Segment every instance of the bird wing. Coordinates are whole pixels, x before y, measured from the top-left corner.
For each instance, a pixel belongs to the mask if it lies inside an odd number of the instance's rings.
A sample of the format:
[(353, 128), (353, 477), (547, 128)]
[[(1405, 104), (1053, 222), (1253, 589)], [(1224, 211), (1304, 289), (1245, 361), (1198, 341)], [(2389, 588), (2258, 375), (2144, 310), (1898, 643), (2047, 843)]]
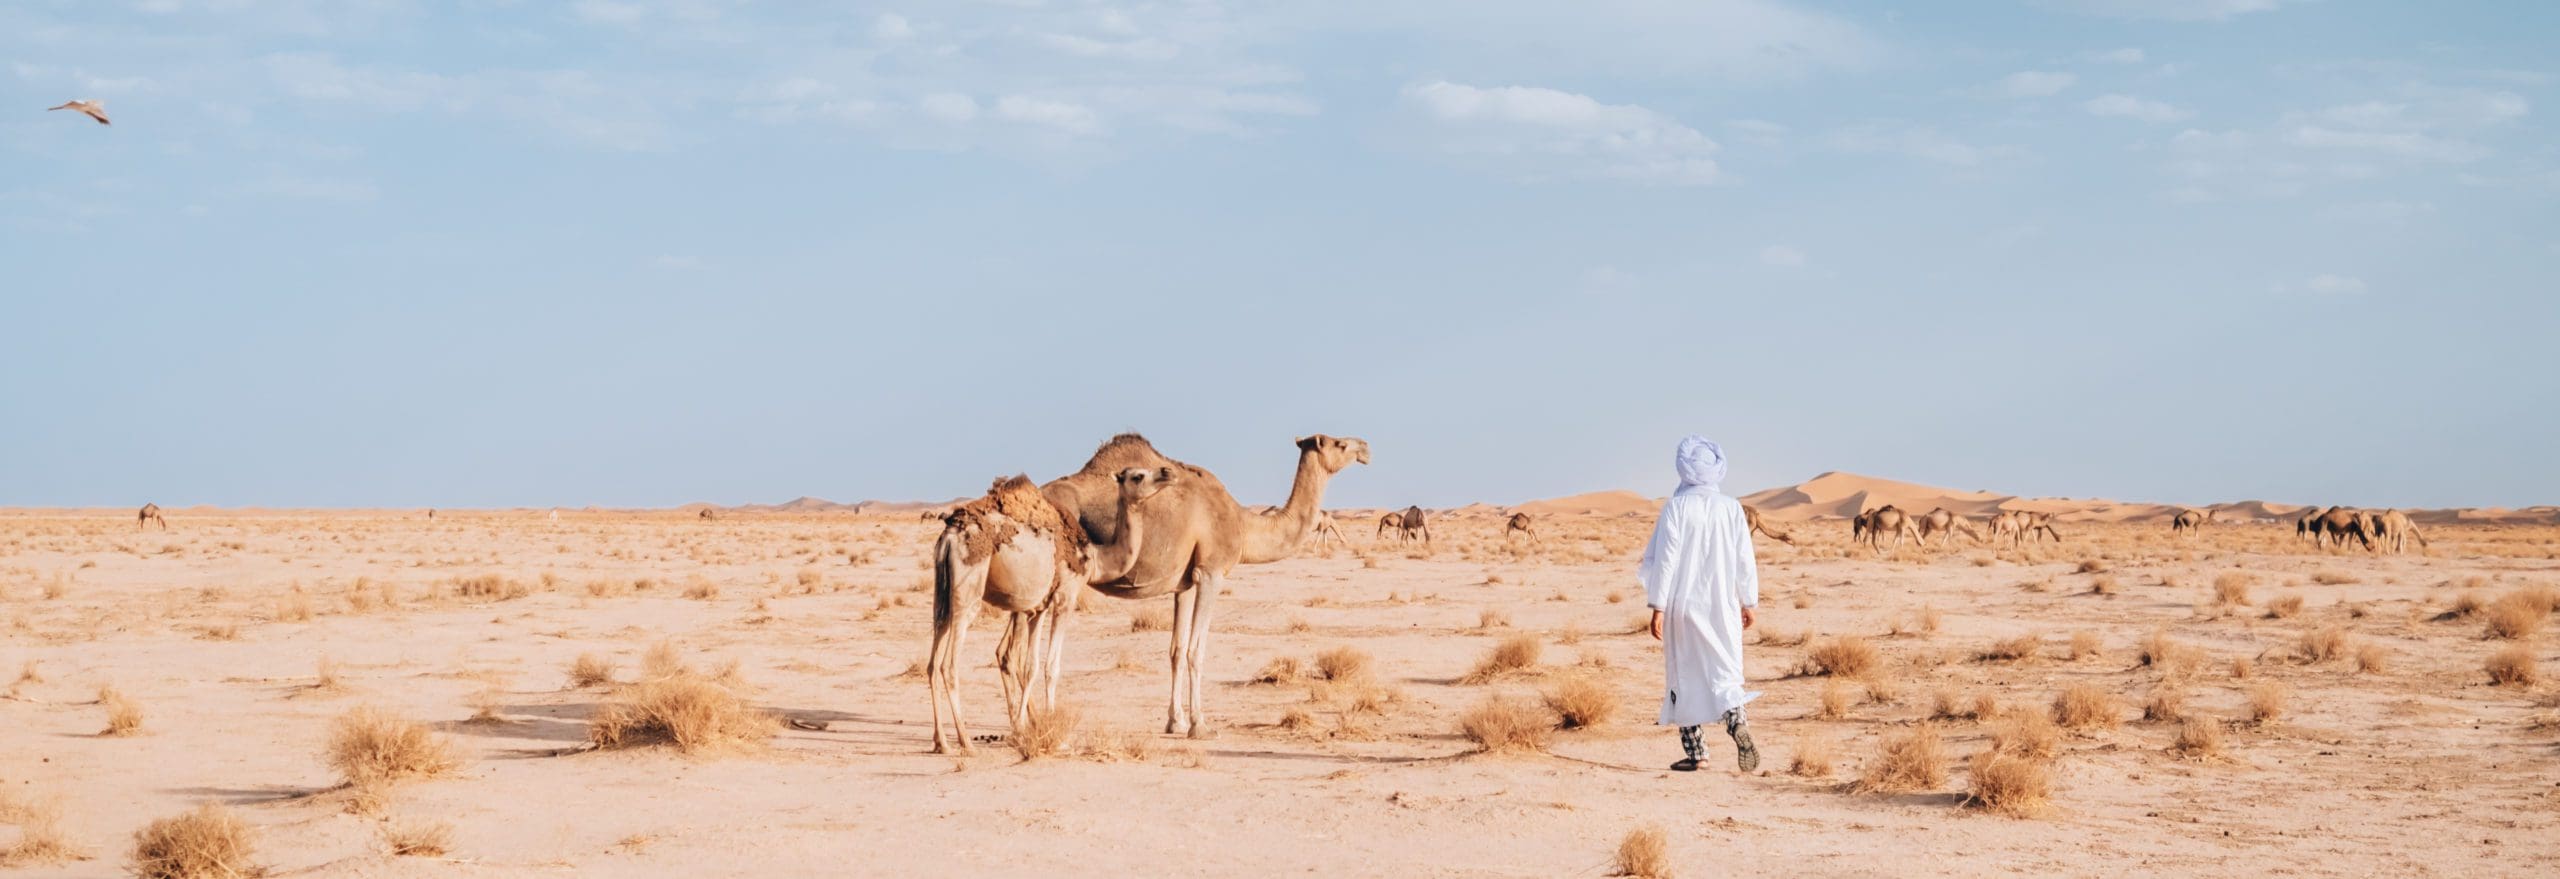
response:
[(102, 108), (95, 104), (86, 104), (77, 109), (94, 119), (103, 126), (112, 124)]

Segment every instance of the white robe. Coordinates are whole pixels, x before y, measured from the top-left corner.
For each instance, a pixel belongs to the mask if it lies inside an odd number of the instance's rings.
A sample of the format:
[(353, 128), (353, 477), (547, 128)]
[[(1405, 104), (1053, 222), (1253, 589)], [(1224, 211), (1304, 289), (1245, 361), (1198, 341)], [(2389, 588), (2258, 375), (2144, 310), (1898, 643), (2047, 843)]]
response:
[(1758, 591), (1756, 564), (1745, 513), (1738, 501), (1702, 485), (1685, 486), (1664, 504), (1639, 572), (1649, 606), (1664, 613), (1663, 644), (1666, 666), (1666, 696), (1657, 723), (1689, 727), (1712, 722), (1761, 694), (1743, 690), (1742, 627), (1738, 607), (1757, 607)]

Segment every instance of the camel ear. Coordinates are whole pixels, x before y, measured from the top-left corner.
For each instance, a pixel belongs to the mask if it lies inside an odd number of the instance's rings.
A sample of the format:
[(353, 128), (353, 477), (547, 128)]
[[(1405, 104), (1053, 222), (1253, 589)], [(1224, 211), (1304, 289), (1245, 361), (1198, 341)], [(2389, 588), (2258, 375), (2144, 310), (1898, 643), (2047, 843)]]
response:
[(1303, 450), (1316, 450), (1324, 437), (1321, 435), (1300, 436), (1294, 441), (1296, 446)]

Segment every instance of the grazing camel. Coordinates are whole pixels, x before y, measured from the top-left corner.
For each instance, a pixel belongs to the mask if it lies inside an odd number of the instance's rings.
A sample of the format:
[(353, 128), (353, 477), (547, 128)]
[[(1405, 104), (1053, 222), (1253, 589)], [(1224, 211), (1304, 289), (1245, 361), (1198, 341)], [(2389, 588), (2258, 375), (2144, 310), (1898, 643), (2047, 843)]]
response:
[(719, 517), (714, 510), (709, 508), (703, 508), (698, 513), (698, 518), (702, 520), (714, 520)]
[(2387, 509), (2378, 514), (2376, 519), (2379, 529), (2376, 535), (2377, 543), (2383, 550), (2395, 555), (2405, 553), (2408, 540), (2415, 539), (2423, 552), (2427, 547), (2427, 543), (2414, 522), (2406, 513), (2396, 509)]
[(2371, 514), (2352, 508), (2333, 506), (2320, 513), (2314, 526), (2321, 538), (2321, 547), (2326, 548), (2332, 544), (2343, 547), (2349, 538), (2357, 539), (2368, 551), (2375, 547), (2371, 522)]
[(1984, 540), (1983, 535), (1974, 529), (1965, 519), (1942, 507), (1938, 507), (1916, 519), (1919, 542), (1925, 547), (1933, 536), (1944, 535), (1940, 542), (1951, 545), (1954, 534), (1960, 531), (1973, 539), (1978, 543)]
[(1526, 537), (1534, 543), (1538, 542), (1538, 536), (1535, 531), (1536, 519), (1526, 512), (1514, 512), (1507, 520), (1504, 532), (1504, 540), (1507, 545), (1514, 534)]
[(996, 652), (1010, 720), (1018, 730), (1027, 718), (1035, 692), (1042, 695), (1043, 705), (1054, 705), (1065, 619), (1075, 608), (1078, 589), (1093, 582), (1126, 574), (1147, 525), (1129, 519), (1128, 512), (1179, 479), (1174, 468), (1126, 468), (1113, 476), (1119, 490), (1114, 544), (1094, 544), (1024, 476), (997, 479), (986, 496), (950, 511), (934, 549), (934, 630), (926, 671), (934, 709), (934, 753), (948, 753), (942, 717), (947, 704), (960, 751), (972, 752), (956, 686), (959, 654), (981, 601), (1008, 612), (1007, 627)]
[(2200, 532), (2201, 526), (2214, 521), (2216, 511), (2209, 509), (2201, 511), (2190, 509), (2183, 509), (2172, 518), (2173, 534)]
[(112, 125), (100, 102), (82, 99), (69, 101), (64, 104), (49, 108), (48, 111), (69, 109), (85, 114), (101, 125)]
[(1427, 546), (1432, 542), (1423, 510), (1417, 506), (1410, 506), (1401, 512), (1391, 512), (1381, 517), (1378, 534), (1382, 535), (1389, 527), (1397, 530), (1400, 542), (1411, 540), (1414, 534), (1419, 533)]
[(165, 533), (168, 528), (168, 524), (163, 516), (161, 509), (157, 504), (148, 502), (138, 510), (137, 525), (138, 530), (146, 530), (151, 523), (157, 522)]
[(1773, 538), (1791, 546), (1795, 545), (1791, 536), (1765, 525), (1758, 510), (1754, 507), (1747, 505), (1743, 505), (1749, 533), (1756, 534), (1764, 533)]
[(2040, 542), (2043, 537), (2049, 536), (2058, 544), (2064, 542), (2064, 538), (2053, 525), (2056, 520), (2056, 513), (2023, 513), (2022, 535), (2035, 537)]
[(1880, 556), (1885, 550), (1882, 541), (1884, 533), (1890, 531), (1894, 536), (1893, 548), (1897, 550), (1904, 537), (1917, 538), (1917, 530), (1912, 518), (1893, 505), (1889, 504), (1861, 514), (1853, 523), (1853, 538), (1862, 537)]

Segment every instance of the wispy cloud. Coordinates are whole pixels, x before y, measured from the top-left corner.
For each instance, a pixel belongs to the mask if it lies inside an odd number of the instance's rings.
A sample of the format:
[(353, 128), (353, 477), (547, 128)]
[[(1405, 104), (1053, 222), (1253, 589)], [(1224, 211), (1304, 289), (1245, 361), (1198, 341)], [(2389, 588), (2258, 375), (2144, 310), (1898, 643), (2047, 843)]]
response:
[(2057, 94), (2071, 87), (2079, 79), (2074, 73), (2030, 70), (2013, 73), (1992, 84), (1990, 91), (1997, 96), (2013, 98), (2045, 97)]
[(2021, 154), (2016, 148), (1978, 146), (1929, 126), (1865, 124), (1837, 130), (1823, 141), (1830, 148), (1844, 153), (1897, 155), (1945, 165), (1971, 168), (1983, 165), (1995, 159), (2016, 157)]
[(2091, 114), (2100, 116), (2128, 118), (2151, 123), (2166, 123), (2188, 118), (2192, 113), (2164, 102), (2120, 94), (2108, 94), (2085, 102), (2082, 107)]
[(2286, 5), (2302, 3), (2308, 0), (2037, 0), (2039, 6), (2115, 18), (2173, 21), (2222, 21), (2246, 14), (2273, 11)]
[(1704, 185), (1718, 179), (1717, 142), (1668, 116), (1640, 106), (1604, 103), (1585, 95), (1541, 87), (1517, 86), (1480, 87), (1443, 81), (1409, 85), (1403, 92), (1405, 106), (1421, 122), (1421, 138), (1432, 150), (1469, 165), (1525, 180), (1608, 179), (1671, 185)]

